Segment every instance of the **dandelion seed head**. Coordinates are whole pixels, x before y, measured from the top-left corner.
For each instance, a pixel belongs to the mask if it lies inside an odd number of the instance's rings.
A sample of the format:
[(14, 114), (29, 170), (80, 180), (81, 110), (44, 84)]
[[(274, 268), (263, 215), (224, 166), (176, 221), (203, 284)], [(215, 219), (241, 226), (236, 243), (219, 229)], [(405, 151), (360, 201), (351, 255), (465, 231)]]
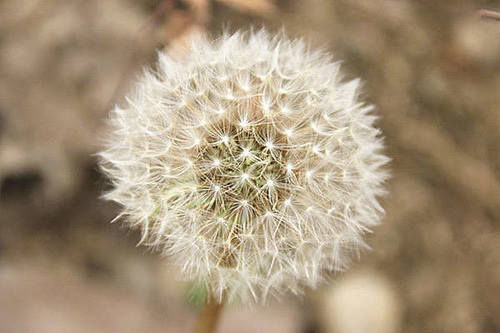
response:
[(384, 167), (388, 160), (383, 154), (383, 144), (370, 109), (359, 100), (359, 80), (344, 82), (338, 65), (324, 52), (310, 50), (301, 40), (291, 40), (282, 35), (272, 36), (264, 31), (225, 35), (214, 41), (202, 38), (193, 43), (186, 59), (178, 59), (159, 52), (158, 68), (145, 74), (123, 108), (117, 107), (110, 114), (111, 131), (106, 149), (101, 155), (101, 166), (114, 186), (105, 197), (121, 204), (124, 223), (142, 230), (142, 243), (159, 249), (177, 265), (183, 278), (204, 284), (215, 298), (221, 300), (264, 301), (271, 295), (279, 295), (288, 291), (299, 293), (308, 287), (315, 287), (332, 272), (345, 269), (360, 249), (364, 248), (363, 233), (380, 220), (383, 210), (376, 200), (384, 191), (383, 184), (389, 175)]

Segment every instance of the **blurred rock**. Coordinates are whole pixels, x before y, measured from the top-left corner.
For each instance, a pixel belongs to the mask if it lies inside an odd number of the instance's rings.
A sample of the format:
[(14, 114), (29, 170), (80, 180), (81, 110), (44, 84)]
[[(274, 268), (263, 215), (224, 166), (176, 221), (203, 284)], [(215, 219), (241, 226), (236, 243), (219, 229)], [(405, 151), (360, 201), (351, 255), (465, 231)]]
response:
[(391, 283), (387, 278), (373, 271), (366, 270), (347, 274), (337, 282), (320, 294), (318, 307), (321, 331), (330, 333), (396, 333), (401, 331), (401, 310), (399, 297)]
[(485, 65), (492, 66), (498, 64), (498, 59), (500, 52), (500, 30), (498, 27), (499, 23), (492, 20), (480, 20), (477, 16), (470, 16), (454, 23), (454, 45), (460, 53), (464, 56), (471, 62), (481, 62)]

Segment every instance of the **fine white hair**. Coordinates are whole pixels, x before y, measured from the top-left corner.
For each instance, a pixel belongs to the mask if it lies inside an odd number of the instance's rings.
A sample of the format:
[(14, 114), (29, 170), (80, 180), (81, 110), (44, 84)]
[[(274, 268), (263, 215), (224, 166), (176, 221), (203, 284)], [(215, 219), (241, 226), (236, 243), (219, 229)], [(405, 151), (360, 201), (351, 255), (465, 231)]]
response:
[(218, 301), (265, 301), (269, 295), (279, 295), (287, 291), (300, 294), (306, 287), (314, 287), (332, 272), (344, 270), (359, 250), (367, 247), (362, 236), (381, 219), (383, 211), (376, 198), (384, 192), (383, 185), (388, 176), (385, 166), (389, 159), (382, 153), (383, 143), (379, 130), (374, 127), (375, 116), (371, 114), (372, 107), (359, 100), (360, 80), (343, 81), (339, 65), (325, 52), (310, 50), (302, 40), (290, 40), (282, 34), (274, 35), (262, 31), (226, 34), (214, 41), (201, 37), (192, 43), (186, 56), (181, 59), (160, 52), (157, 67), (144, 73), (123, 107), (116, 107), (110, 114), (111, 129), (106, 148), (100, 155), (102, 168), (114, 186), (104, 197), (123, 206), (120, 215), (126, 223), (143, 231), (141, 242), (159, 250), (179, 267), (183, 278), (201, 283)]

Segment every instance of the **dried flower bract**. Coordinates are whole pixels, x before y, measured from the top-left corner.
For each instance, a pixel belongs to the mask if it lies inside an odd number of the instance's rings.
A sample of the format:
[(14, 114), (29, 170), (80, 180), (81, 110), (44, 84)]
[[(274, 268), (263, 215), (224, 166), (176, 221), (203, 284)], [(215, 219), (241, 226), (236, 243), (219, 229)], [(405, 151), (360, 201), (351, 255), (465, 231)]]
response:
[(300, 293), (304, 287), (315, 287), (329, 272), (342, 270), (365, 244), (361, 236), (379, 220), (383, 212), (376, 197), (383, 193), (383, 184), (388, 175), (383, 166), (389, 161), (381, 152), (383, 145), (369, 107), (359, 100), (359, 80), (343, 82), (338, 63), (322, 52), (312, 51), (300, 40), (289, 40), (284, 35), (271, 36), (264, 31), (227, 34), (214, 42), (201, 37), (192, 44), (186, 58), (179, 59), (160, 52), (157, 70), (144, 73), (124, 108), (116, 107), (110, 118), (112, 131), (100, 164), (115, 186), (105, 197), (124, 206), (121, 214), (129, 224), (142, 230), (142, 242), (159, 249), (178, 264), (184, 278), (204, 284), (216, 299), (230, 301), (235, 299), (264, 301), (269, 294), (280, 294), (286, 291)]

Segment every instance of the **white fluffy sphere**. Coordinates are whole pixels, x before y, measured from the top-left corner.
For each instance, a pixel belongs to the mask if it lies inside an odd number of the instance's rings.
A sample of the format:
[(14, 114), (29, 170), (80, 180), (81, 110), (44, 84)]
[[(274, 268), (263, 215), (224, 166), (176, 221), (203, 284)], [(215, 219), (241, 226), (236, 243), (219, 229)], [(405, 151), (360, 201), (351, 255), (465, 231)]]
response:
[(389, 159), (381, 153), (383, 143), (373, 123), (376, 118), (370, 114), (371, 108), (358, 99), (359, 80), (343, 82), (338, 65), (325, 53), (311, 50), (300, 40), (290, 40), (282, 35), (270, 36), (266, 31), (228, 34), (213, 42), (201, 37), (193, 43), (186, 58), (177, 59), (161, 52), (157, 69), (144, 74), (124, 107), (116, 107), (110, 117), (112, 131), (105, 151), (101, 153), (101, 166), (113, 183), (113, 189), (105, 196), (124, 207), (121, 214), (129, 224), (142, 230), (142, 242), (159, 249), (179, 266), (184, 278), (202, 283), (217, 300), (231, 301), (235, 299), (264, 301), (269, 294), (280, 294), (286, 291), (300, 293), (304, 287), (314, 287), (330, 272), (344, 269), (361, 247), (365, 247), (362, 237), (368, 228), (379, 221), (383, 211), (376, 198), (383, 193), (383, 184), (387, 176), (384, 166)]

